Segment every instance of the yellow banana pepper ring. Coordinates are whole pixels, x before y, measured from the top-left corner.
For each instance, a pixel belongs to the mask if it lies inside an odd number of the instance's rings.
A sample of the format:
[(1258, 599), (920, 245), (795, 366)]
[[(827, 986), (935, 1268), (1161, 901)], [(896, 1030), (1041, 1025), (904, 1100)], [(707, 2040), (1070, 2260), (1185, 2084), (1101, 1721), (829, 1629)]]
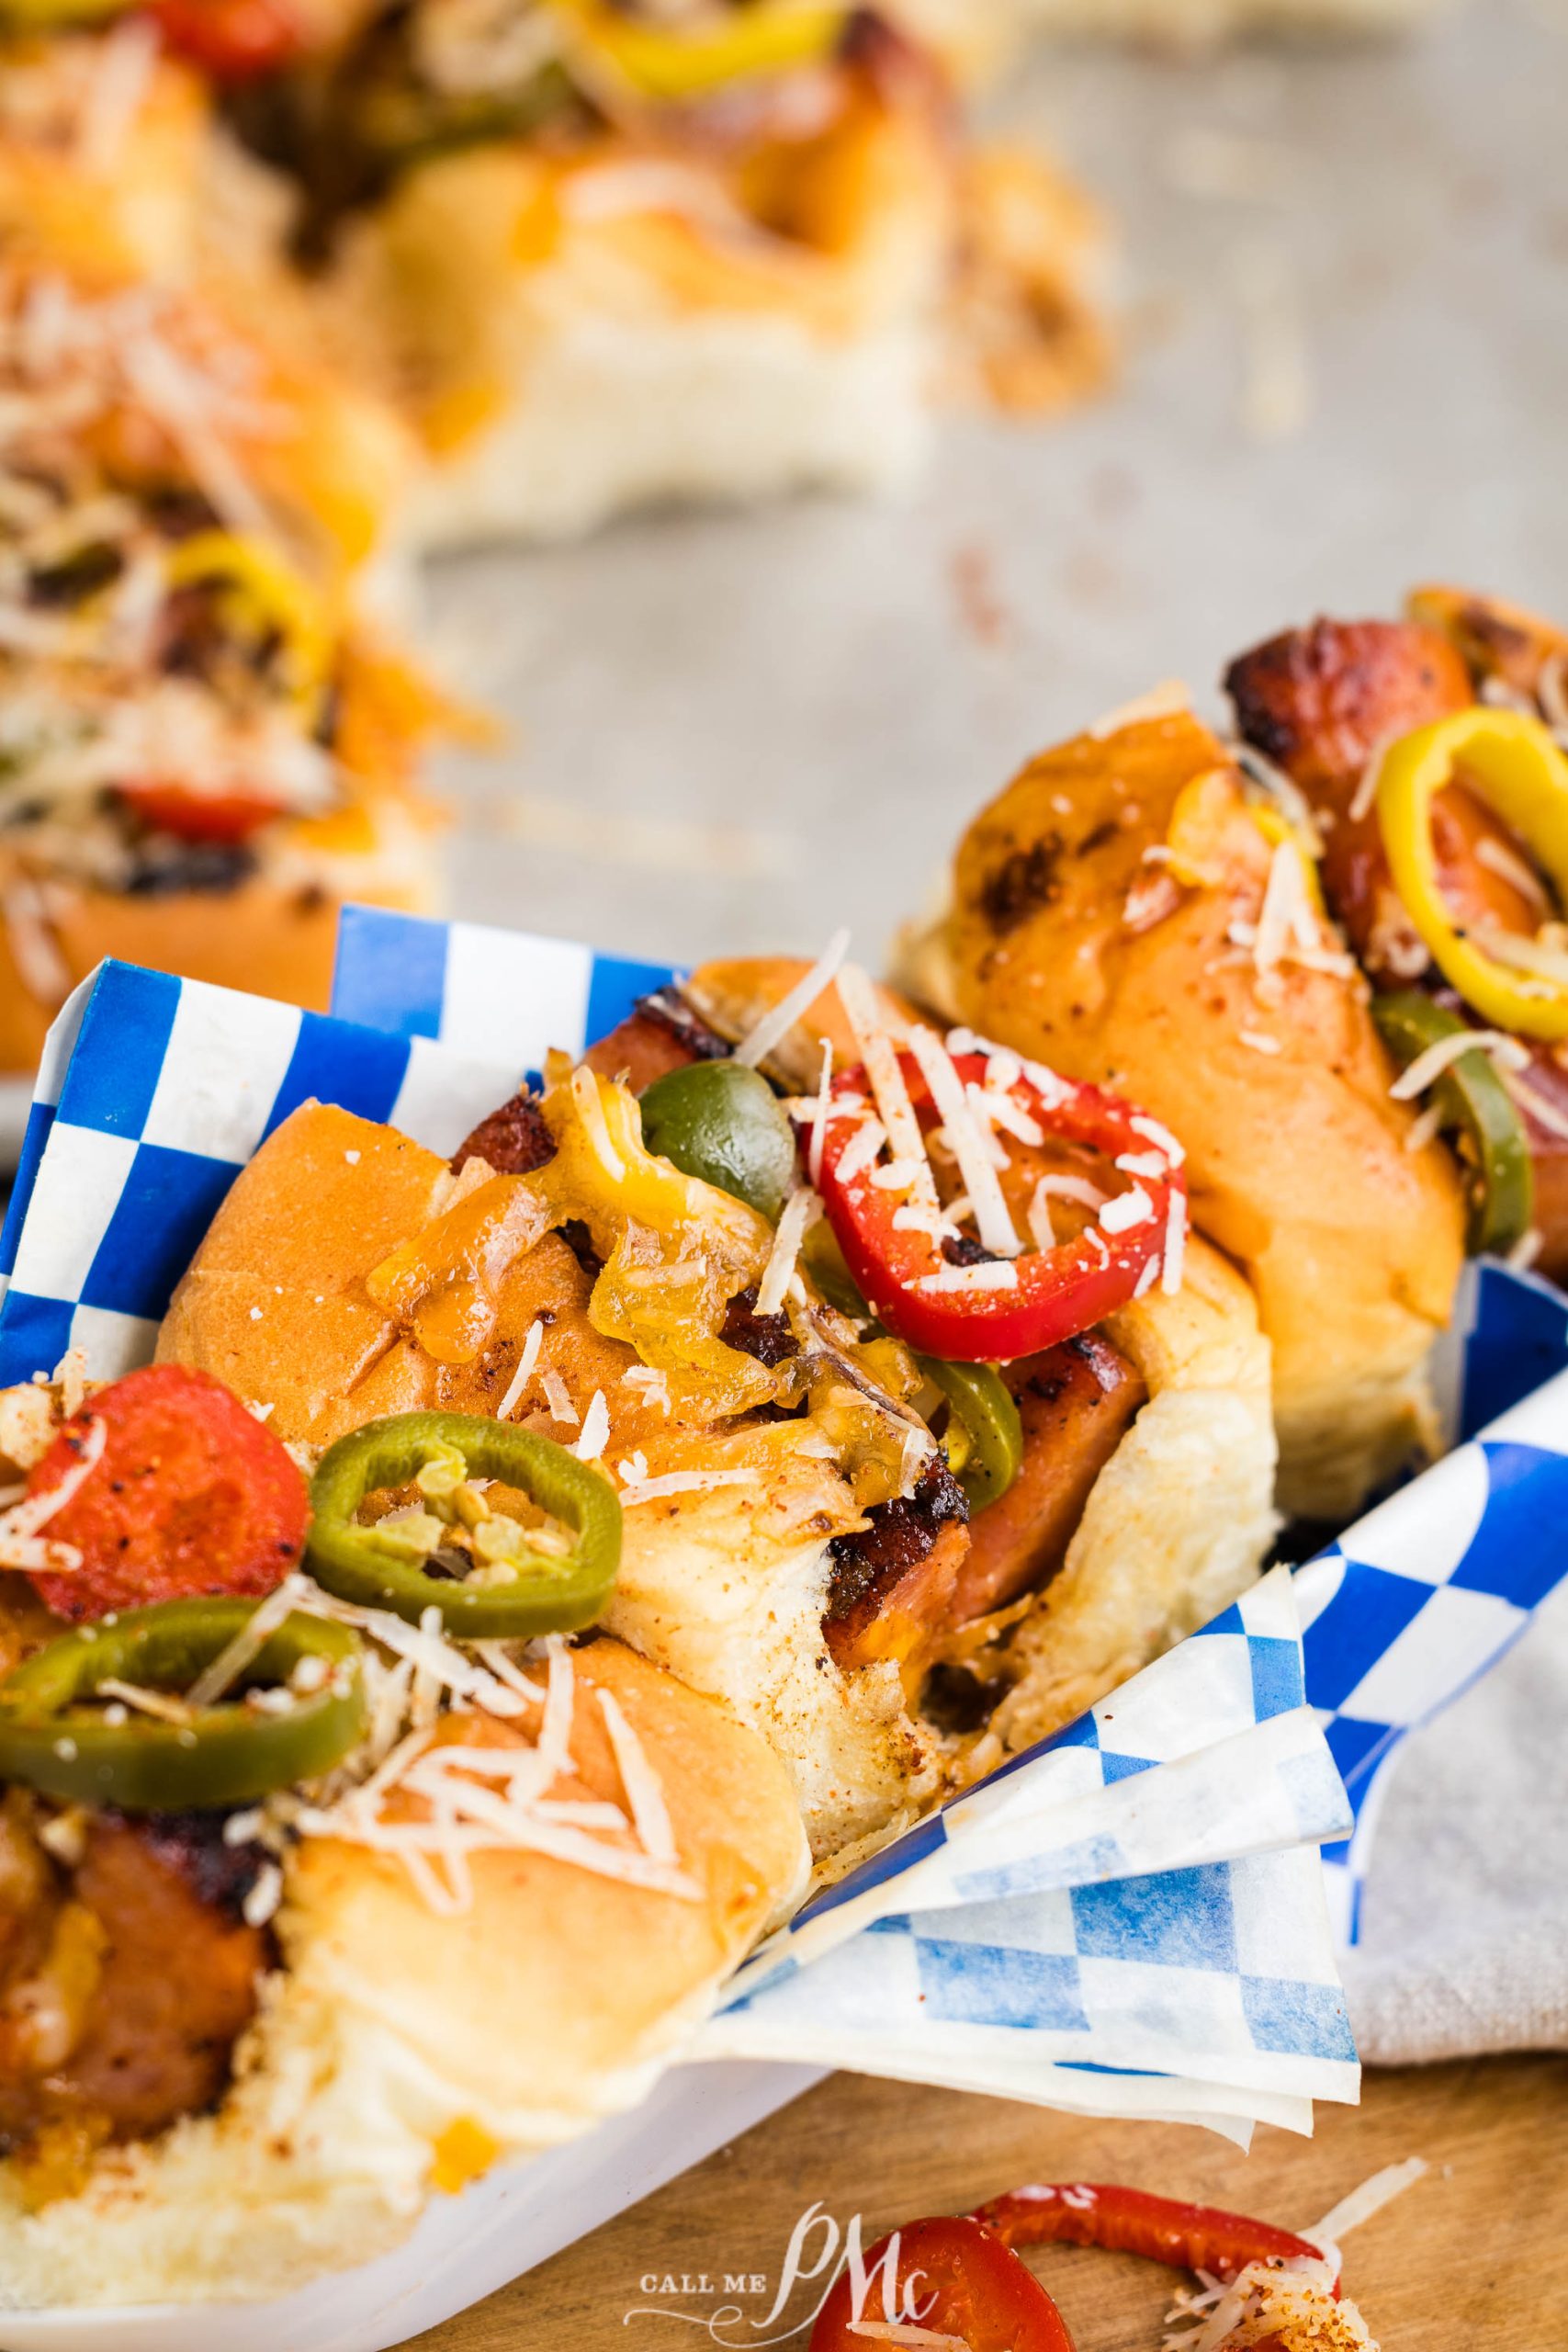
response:
[(1568, 762), (1548, 728), (1528, 714), (1479, 705), (1407, 735), (1390, 748), (1382, 761), (1377, 789), (1377, 815), (1395, 888), (1415, 927), (1445, 977), (1469, 1005), (1496, 1027), (1547, 1041), (1568, 1037), (1568, 961), (1560, 978), (1551, 966), (1562, 958), (1542, 955), (1539, 966), (1529, 962), (1532, 943), (1519, 938), (1517, 961), (1457, 927), (1440, 889), (1431, 824), (1432, 800), (1461, 768), (1464, 782), (1497, 814), (1530, 852), (1555, 889), (1559, 904), (1568, 908)]
[(591, 0), (557, 0), (559, 12), (574, 28), (588, 53), (608, 65), (624, 83), (646, 96), (664, 102), (700, 97), (736, 81), (792, 70), (830, 55), (842, 33), (848, 13), (842, 6), (821, 5), (819, 0), (760, 0), (760, 5), (717, 11), (714, 21), (694, 31), (678, 31), (637, 21)]
[(286, 559), (261, 540), (241, 533), (214, 529), (197, 533), (175, 546), (165, 558), (165, 581), (171, 590), (210, 582), (220, 585), (241, 623), (263, 638), (275, 629), (288, 646), (290, 685), (304, 699), (313, 698), (322, 691), (332, 664), (333, 636), (323, 601)]
[(73, 25), (99, 20), (128, 12), (135, 0), (6, 0), (0, 14), (9, 26), (30, 29), (58, 29)]

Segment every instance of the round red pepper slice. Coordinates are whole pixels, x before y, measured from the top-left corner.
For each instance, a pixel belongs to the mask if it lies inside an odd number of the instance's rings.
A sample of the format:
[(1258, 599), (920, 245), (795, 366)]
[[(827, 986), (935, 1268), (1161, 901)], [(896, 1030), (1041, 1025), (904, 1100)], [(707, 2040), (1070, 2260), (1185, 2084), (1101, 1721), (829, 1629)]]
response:
[(1062, 2183), (1033, 2186), (1003, 2196), (976, 2210), (974, 2217), (1010, 2246), (1059, 2242), (1131, 2253), (1178, 2267), (1206, 2272), (1228, 2283), (1249, 2264), (1323, 2259), (1320, 2249), (1293, 2233), (1232, 2212), (1110, 2184)]
[(291, 62), (305, 47), (304, 28), (291, 0), (148, 0), (148, 10), (170, 49), (220, 82), (236, 83), (261, 76)]
[(278, 1440), (220, 1382), (198, 1371), (164, 1364), (135, 1371), (90, 1397), (66, 1423), (27, 1480), (27, 1501), (49, 1497), (87, 1465), (62, 1505), (39, 1526), (40, 1536), (78, 1552), (81, 1566), (32, 1573), (31, 1582), (49, 1609), (77, 1623), (151, 1602), (203, 1594), (262, 1595), (275, 1589), (301, 1556), (308, 1521), (308, 1493), (304, 1477)]
[(808, 2352), (865, 2352), (871, 2338), (859, 2332), (859, 2322), (882, 2323), (887, 2302), (878, 2267), (897, 2240), (892, 2300), (899, 2322), (936, 2335), (956, 2337), (973, 2352), (1074, 2352), (1073, 2339), (1055, 2303), (1025, 2266), (998, 2237), (970, 2218), (940, 2216), (914, 2221), (877, 2243), (863, 2259), (872, 2281), (857, 2311), (854, 2271), (842, 2274), (817, 2316)]
[(141, 782), (118, 786), (118, 796), (143, 822), (188, 842), (227, 845), (242, 843), (282, 813), (276, 800), (239, 791), (212, 794), (194, 791), (177, 783)]
[[(968, 1264), (914, 1218), (899, 1219), (911, 1196), (876, 1181), (887, 1166), (867, 1156), (864, 1117), (829, 1114), (821, 1143), (819, 1190), (834, 1235), (859, 1289), (891, 1332), (919, 1352), (958, 1363), (1013, 1362), (1088, 1330), (1150, 1286), (1179, 1255), (1186, 1233), (1186, 1186), (1176, 1146), (1134, 1106), (1097, 1087), (1021, 1068), (1006, 1092), (1015, 1110), (1053, 1139), (1094, 1148), (1122, 1166), (1129, 1183), (1076, 1238), (1051, 1249)], [(938, 1123), (936, 1105), (914, 1056), (897, 1057), (912, 1108), (923, 1130)], [(990, 1057), (976, 1051), (950, 1057), (958, 1081), (984, 1087)], [(866, 1070), (857, 1064), (835, 1080), (833, 1097), (865, 1097), (871, 1090)]]

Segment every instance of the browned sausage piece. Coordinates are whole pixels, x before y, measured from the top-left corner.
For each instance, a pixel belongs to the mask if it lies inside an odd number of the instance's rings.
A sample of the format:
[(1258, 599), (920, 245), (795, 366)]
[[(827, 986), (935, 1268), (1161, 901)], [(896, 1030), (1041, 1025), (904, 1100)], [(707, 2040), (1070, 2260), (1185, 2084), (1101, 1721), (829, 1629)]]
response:
[(1004, 1374), (1018, 1401), (1023, 1430), (1023, 1453), (1019, 1476), (1006, 1494), (976, 1515), (953, 1596), (953, 1623), (959, 1625), (997, 1610), (1045, 1584), (1062, 1564), (1093, 1485), (1149, 1393), (1142, 1377), (1127, 1359), (1105, 1340), (1091, 1332), (1013, 1364)]
[(914, 1494), (874, 1509), (866, 1530), (833, 1540), (834, 1568), (823, 1626), (829, 1652), (843, 1671), (889, 1659), (902, 1666), (916, 1662), (950, 1623), (953, 1593), (968, 1544), (968, 1506), (961, 1489), (940, 1456), (931, 1462)]
[(459, 1174), (470, 1157), (480, 1157), (497, 1173), (527, 1174), (545, 1165), (555, 1156), (556, 1146), (544, 1119), (537, 1098), (523, 1090), (482, 1120), (453, 1155), (449, 1164), (454, 1174)]
[(1467, 707), (1475, 699), (1468, 670), (1454, 647), (1435, 630), (1409, 622), (1342, 623), (1320, 619), (1307, 628), (1286, 631), (1237, 658), (1224, 675), (1241, 734), (1292, 777), (1315, 804), (1342, 812), (1353, 797), (1368, 761), (1382, 742)]
[[(23, 2144), (49, 2123), (79, 2117), (115, 2139), (141, 2138), (212, 2104), (227, 2082), (233, 2044), (254, 2014), (258, 1980), (269, 1959), (266, 1934), (244, 1923), (236, 1899), (254, 1863), (222, 1844), (220, 1820), (175, 1815), (136, 1824), (106, 1815), (91, 1820), (82, 1861), (32, 1913), (31, 1951), (16, 1956), (0, 2004), (12, 2030), (0, 2037), (0, 2142)], [(55, 2031), (70, 2045), (57, 2052), (48, 2046)]]
[[(1328, 903), (1370, 973), (1395, 981), (1417, 978), (1429, 961), (1393, 892), (1375, 810), (1368, 806), (1352, 814), (1365, 770), (1381, 745), (1472, 704), (1471, 675), (1458, 649), (1436, 630), (1414, 622), (1319, 622), (1306, 629), (1288, 632), (1240, 657), (1225, 674), (1240, 733), (1290, 775), (1325, 820), (1322, 878)], [(1431, 816), (1440, 884), (1458, 921), (1533, 932), (1543, 908), (1528, 888), (1528, 866), (1517, 885), (1508, 877), (1521, 864), (1517, 844), (1479, 798), (1457, 783), (1437, 795)]]
[(586, 1066), (605, 1078), (621, 1079), (638, 1095), (659, 1078), (694, 1062), (728, 1057), (730, 1049), (676, 989), (657, 991), (640, 1000), (630, 1015), (588, 1050), (582, 1058)]

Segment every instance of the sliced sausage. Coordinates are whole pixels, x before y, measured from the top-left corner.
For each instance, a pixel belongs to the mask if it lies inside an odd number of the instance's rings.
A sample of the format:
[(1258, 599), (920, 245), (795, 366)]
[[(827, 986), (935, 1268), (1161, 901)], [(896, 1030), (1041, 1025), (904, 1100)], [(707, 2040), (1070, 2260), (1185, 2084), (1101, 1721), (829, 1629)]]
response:
[(705, 1023), (681, 992), (672, 989), (655, 992), (640, 1000), (630, 1015), (589, 1048), (583, 1058), (585, 1065), (604, 1078), (620, 1079), (639, 1095), (660, 1077), (696, 1062), (727, 1057), (731, 1047)]
[(1022, 1465), (1011, 1487), (971, 1521), (969, 1547), (955, 1581), (952, 1612), (953, 1624), (967, 1623), (1043, 1587), (1060, 1567), (1095, 1482), (1148, 1395), (1145, 1383), (1130, 1361), (1102, 1337), (1090, 1332), (1014, 1364), (1004, 1374), (1018, 1403), (1023, 1430)]
[(968, 1504), (940, 1454), (928, 1467), (914, 1494), (874, 1508), (865, 1531), (834, 1539), (830, 1547), (834, 1561), (824, 1628), (830, 1655), (844, 1671), (890, 1658), (901, 1666), (917, 1657), (945, 1628), (968, 1537)]
[[(1325, 821), (1322, 882), (1332, 910), (1372, 978), (1399, 982), (1421, 977), (1430, 961), (1393, 888), (1376, 810), (1357, 802), (1366, 767), (1382, 744), (1470, 706), (1475, 700), (1470, 673), (1457, 648), (1435, 629), (1412, 622), (1319, 622), (1307, 629), (1287, 632), (1236, 660), (1225, 676), (1241, 735), (1290, 775)], [(1441, 887), (1458, 921), (1532, 932), (1543, 911), (1508, 831), (1476, 796), (1457, 782), (1438, 794), (1432, 808), (1433, 841)]]

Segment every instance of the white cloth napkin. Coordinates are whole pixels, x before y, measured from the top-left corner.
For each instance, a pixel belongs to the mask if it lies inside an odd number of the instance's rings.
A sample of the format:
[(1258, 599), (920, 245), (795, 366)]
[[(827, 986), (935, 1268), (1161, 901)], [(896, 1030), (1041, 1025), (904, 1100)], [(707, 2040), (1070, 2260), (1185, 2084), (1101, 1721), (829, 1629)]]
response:
[(1391, 1772), (1364, 1897), (1361, 1942), (1343, 1962), (1356, 2041), (1366, 2064), (1417, 2063), (1510, 2049), (1568, 2049), (1568, 1591), (1566, 1587), (1546, 1604), (1519, 1645), (1438, 1721), (1407, 1739)]

